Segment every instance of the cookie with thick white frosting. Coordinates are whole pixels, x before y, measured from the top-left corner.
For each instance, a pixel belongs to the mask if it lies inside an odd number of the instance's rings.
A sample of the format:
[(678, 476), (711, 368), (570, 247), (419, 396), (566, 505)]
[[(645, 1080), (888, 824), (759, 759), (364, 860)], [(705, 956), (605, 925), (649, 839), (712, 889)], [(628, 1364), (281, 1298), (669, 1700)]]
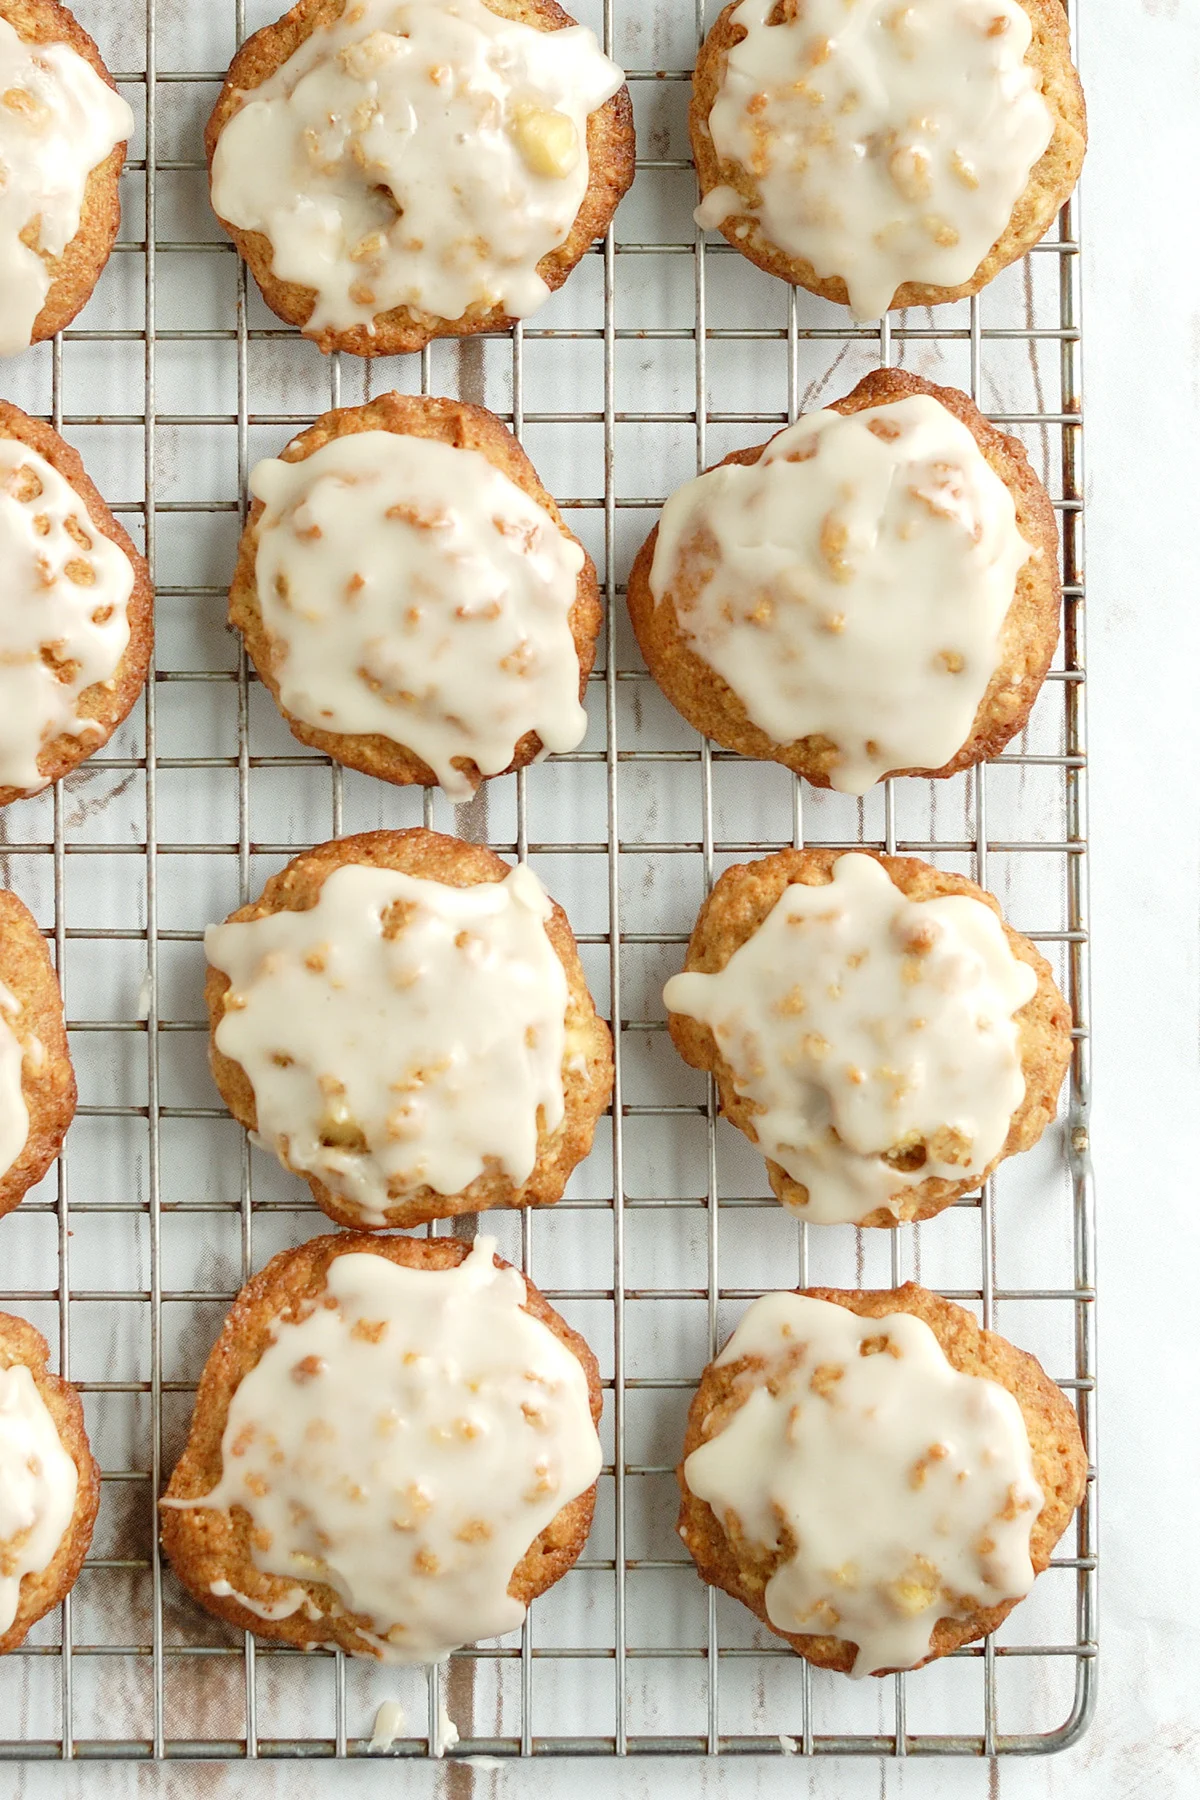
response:
[(392, 1662), (437, 1662), (462, 1645), (518, 1629), (531, 1602), (571, 1568), (588, 1537), (601, 1465), (599, 1372), (592, 1351), (518, 1271), (494, 1256), (493, 1240), (376, 1238), (339, 1233), (282, 1252), (241, 1291), (201, 1377), (190, 1435), (162, 1503), (162, 1541), (180, 1579), (199, 1603), (238, 1626), (304, 1646), (323, 1644)]
[(583, 702), (603, 616), (595, 571), (513, 434), (488, 410), (457, 401), (389, 393), (362, 406), (332, 411), (251, 472), (252, 501), (231, 590), (230, 617), (295, 736), (344, 764), (397, 784), (439, 784), (457, 802), (469, 798), (481, 780), (579, 746), (588, 726)]
[(48, 1347), (42, 1335), (23, 1319), (0, 1312), (0, 1655), (18, 1647), (33, 1624), (59, 1603), (74, 1585), (91, 1540), (100, 1494), (100, 1473), (90, 1452), (81, 1403), (73, 1385), (48, 1371)]
[(996, 1629), (1045, 1568), (1085, 1491), (1087, 1459), (1075, 1410), (1034, 1358), (978, 1324), (968, 1311), (910, 1282), (894, 1291), (813, 1290), (769, 1294), (753, 1304), (717, 1358), (705, 1370), (691, 1408), (678, 1475), (681, 1491), (679, 1532), (705, 1580), (731, 1593), (812, 1664), (862, 1676), (916, 1668)]
[(153, 594), (146, 563), (87, 475), (77, 452), (51, 427), (0, 400), (0, 559), (6, 572), (0, 603), (0, 805), (40, 792), (105, 744), (132, 708), (145, 682), (153, 641)]
[(402, 1227), (493, 1207), (549, 1205), (560, 1199), (572, 1170), (589, 1153), (597, 1119), (611, 1098), (612, 1038), (594, 1008), (567, 919), (526, 865), (511, 866), (488, 849), (419, 829), (374, 832), (325, 844), (298, 857), (268, 883), (261, 898), (206, 932), (212, 1068), (218, 1086), (233, 1115), (308, 1183), (318, 1204), (337, 1222), (356, 1228)]
[(1019, 442), (991, 426), (966, 395), (895, 369), (874, 371), (833, 406), (802, 416), (765, 445), (738, 452), (675, 492), (635, 561), (627, 586), (630, 616), (648, 669), (671, 702), (699, 731), (742, 755), (778, 761), (817, 785), (860, 794), (889, 774), (947, 777), (997, 754), (1026, 723), (1051, 663), (1058, 638), (1061, 600), (1057, 527), (1053, 506)]
[(973, 882), (911, 858), (809, 848), (783, 851), (725, 871), (700, 912), (681, 972), (664, 989), (671, 1036), (687, 1063), (716, 1075), (723, 1113), (762, 1150), (777, 1198), (808, 1222), (888, 1227), (929, 1217), (979, 1187), (1001, 1160), (1033, 1145), (1052, 1118), (1071, 1051), (1071, 1014), (1042, 955), (1004, 921), (996, 900)]
[(0, 335), (0, 355), (11, 355), (66, 328), (87, 302), (106, 263), (120, 224), (119, 180), (134, 119), (128, 103), (118, 94), (95, 43), (66, 7), (53, 0), (0, 0)]
[(733, 0), (718, 17), (697, 58), (690, 116), (692, 144), (703, 198), (696, 216), (760, 267), (871, 319), (895, 307), (939, 304), (973, 294), (1043, 237), (1078, 179), (1086, 142), (1086, 115), (1061, 0)]
[(61, 992), (45, 940), (31, 913), (13, 893), (0, 889), (0, 1215), (13, 1210), (56, 1160), (76, 1107), (76, 1084), (68, 1047)]
[(602, 54), (593, 32), (576, 24), (554, 0), (300, 0), (287, 15), (252, 36), (236, 55), (206, 131), (213, 209), (238, 246), (273, 310), (329, 350), (381, 356), (420, 349), (433, 338), (507, 328), (536, 311), (607, 227), (634, 174), (632, 107), (621, 70)]

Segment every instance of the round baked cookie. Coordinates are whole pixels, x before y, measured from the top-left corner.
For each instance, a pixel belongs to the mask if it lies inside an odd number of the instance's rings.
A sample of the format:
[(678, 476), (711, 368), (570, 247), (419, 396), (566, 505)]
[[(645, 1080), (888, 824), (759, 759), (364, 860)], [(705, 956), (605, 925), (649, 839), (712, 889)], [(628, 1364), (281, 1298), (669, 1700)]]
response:
[(742, 755), (780, 762), (816, 785), (859, 794), (889, 774), (945, 778), (997, 754), (1024, 726), (1053, 659), (1062, 601), (1054, 508), (1018, 440), (991, 427), (967, 395), (895, 369), (879, 369), (827, 409), (805, 415), (766, 444), (737, 452), (674, 494), (634, 563), (627, 588), (630, 615), (647, 667), (670, 701), (697, 730)]
[(0, 207), (0, 251), (5, 269), (0, 285), (0, 354), (7, 355), (49, 338), (69, 325), (91, 296), (110, 253), (120, 223), (119, 180), (134, 121), (130, 107), (118, 93), (95, 43), (66, 7), (53, 0), (0, 0), (0, 162), (6, 177)]
[(422, 829), (372, 832), (328, 843), (299, 856), (268, 882), (261, 898), (206, 932), (212, 1070), (228, 1109), (290, 1168), (307, 1179), (318, 1204), (338, 1223), (354, 1228), (404, 1227), (493, 1207), (545, 1206), (560, 1200), (571, 1171), (590, 1151), (597, 1118), (610, 1101), (613, 1077), (611, 1036), (593, 1007), (568, 920), (526, 865), (511, 866), (490, 850)]
[(300, 1645), (336, 1645), (351, 1653), (410, 1663), (440, 1660), (456, 1647), (518, 1628), (529, 1604), (573, 1566), (589, 1533), (602, 1457), (596, 1430), (602, 1405), (597, 1363), (590, 1349), (520, 1273), (494, 1255), (494, 1240), (378, 1238), (338, 1233), (281, 1253), (241, 1291), (201, 1377), (190, 1435), (162, 1503), (162, 1544), (185, 1587), (201, 1604), (237, 1626)]
[(0, 1217), (17, 1206), (26, 1192), (40, 1181), (58, 1155), (76, 1106), (76, 1084), (69, 1053), (60, 988), (45, 942), (33, 916), (13, 893), (0, 889)]
[(753, 1304), (719, 1356), (705, 1369), (691, 1407), (678, 1477), (682, 1494), (678, 1530), (704, 1579), (740, 1600), (799, 1654), (819, 1666), (863, 1676), (916, 1668), (996, 1629), (1046, 1567), (1086, 1488), (1087, 1462), (1075, 1411), (1035, 1358), (979, 1325), (968, 1311), (913, 1283), (888, 1291), (815, 1289), (769, 1295)]
[(128, 714), (145, 682), (153, 641), (153, 596), (147, 565), (86, 474), (80, 456), (49, 426), (0, 400), (0, 557), (6, 572), (5, 594), (0, 602), (0, 805), (43, 791), (104, 744)]
[(398, 784), (438, 784), (455, 800), (468, 799), (483, 778), (527, 766), (545, 752), (574, 750), (588, 729), (583, 703), (603, 615), (595, 572), (513, 434), (489, 410), (457, 401), (387, 393), (360, 407), (331, 411), (250, 475), (254, 502), (242, 537), (230, 599), (230, 617), (295, 736), (346, 765)]
[(0, 1312), (0, 1655), (18, 1647), (32, 1626), (63, 1599), (75, 1583), (88, 1548), (99, 1503), (100, 1477), (88, 1445), (81, 1402), (72, 1384), (48, 1372), (48, 1345), (39, 1332), (20, 1318)]
[(973, 295), (1042, 238), (1078, 179), (1086, 143), (1086, 112), (1060, 0), (843, 0), (736, 0), (720, 14), (697, 57), (690, 114), (692, 146), (703, 199), (696, 216), (761, 268), (870, 319), (894, 308), (940, 304)]
[(435, 338), (507, 329), (539, 308), (609, 224), (634, 175), (634, 115), (622, 72), (554, 0), (300, 0), (286, 15), (250, 38), (235, 57), (205, 132), (213, 206), (277, 316), (300, 327), (322, 349), (374, 357), (418, 350)]
[(685, 971), (665, 986), (670, 1034), (685, 1062), (716, 1075), (723, 1114), (763, 1150), (773, 1192), (805, 1221), (885, 1227), (927, 1219), (978, 1187), (1003, 1159), (1033, 1145), (1052, 1118), (1071, 1051), (1071, 1013), (1035, 945), (1005, 924), (996, 899), (969, 880), (910, 858), (823, 849), (787, 850), (726, 870), (702, 908), (687, 949)]

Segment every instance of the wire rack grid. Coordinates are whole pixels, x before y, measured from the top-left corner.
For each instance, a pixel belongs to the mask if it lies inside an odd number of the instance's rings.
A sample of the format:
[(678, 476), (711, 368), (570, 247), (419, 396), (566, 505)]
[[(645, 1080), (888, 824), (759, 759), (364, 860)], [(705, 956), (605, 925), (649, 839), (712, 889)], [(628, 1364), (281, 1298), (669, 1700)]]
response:
[[(614, 229), (531, 327), (374, 366), (329, 361), (267, 314), (207, 211), (198, 133), (235, 43), (276, 8), (95, 5), (81, 10), (145, 124), (126, 172), (124, 235), (82, 323), (11, 368), (10, 394), (72, 437), (156, 567), (159, 655), (143, 708), (74, 778), (0, 819), (0, 869), (36, 912), (58, 959), (81, 1090), (79, 1117), (58, 1168), (5, 1225), (4, 1304), (41, 1324), (83, 1395), (104, 1484), (97, 1538), (74, 1593), (11, 1660), (0, 1725), (0, 1758), (342, 1757), (366, 1754), (375, 1707), (399, 1694), (407, 1712), (396, 1754), (439, 1755), (446, 1707), (462, 1735), (455, 1755), (992, 1754), (1060, 1749), (1085, 1728), (1094, 1697), (1096, 1526), (1094, 1486), (1051, 1569), (1001, 1633), (912, 1677), (857, 1684), (808, 1669), (727, 1598), (701, 1586), (674, 1536), (673, 1465), (694, 1380), (750, 1298), (780, 1284), (887, 1285), (920, 1278), (1037, 1352), (1075, 1401), (1089, 1450), (1094, 1444), (1093, 1225), (1087, 1142), (1088, 1030), (1078, 201), (1046, 242), (975, 301), (860, 329), (694, 231), (685, 117), (691, 58), (715, 6), (611, 0), (575, 7), (628, 69), (639, 123), (639, 179)], [(574, 921), (594, 993), (616, 1025), (617, 1079), (610, 1128), (558, 1208), (485, 1222), (602, 1356), (606, 1454), (595, 1529), (579, 1567), (535, 1606), (518, 1638), (465, 1651), (427, 1676), (242, 1640), (188, 1604), (157, 1557), (154, 1501), (183, 1439), (199, 1369), (237, 1286), (276, 1249), (327, 1228), (297, 1184), (252, 1150), (215, 1101), (204, 1067), (200, 936), (297, 850), (342, 831), (425, 821), (532, 861)], [(859, 803), (715, 751), (674, 717), (644, 673), (623, 617), (621, 575), (675, 482), (849, 386), (876, 363), (899, 362), (964, 387), (1028, 446), (1053, 494), (1063, 535), (1064, 627), (1060, 653), (1027, 732), (994, 764), (945, 783), (891, 782)], [(583, 748), (500, 783), (463, 808), (346, 773), (295, 747), (223, 625), (223, 600), (251, 464), (328, 405), (415, 385), (486, 403), (511, 422), (602, 570), (609, 611)], [(912, 852), (979, 878), (1052, 960), (1074, 1010), (1075, 1058), (1060, 1121), (1036, 1150), (930, 1225), (891, 1234), (799, 1225), (770, 1199), (760, 1161), (717, 1117), (713, 1088), (677, 1062), (666, 1039), (660, 997), (705, 891), (734, 858), (808, 841)]]

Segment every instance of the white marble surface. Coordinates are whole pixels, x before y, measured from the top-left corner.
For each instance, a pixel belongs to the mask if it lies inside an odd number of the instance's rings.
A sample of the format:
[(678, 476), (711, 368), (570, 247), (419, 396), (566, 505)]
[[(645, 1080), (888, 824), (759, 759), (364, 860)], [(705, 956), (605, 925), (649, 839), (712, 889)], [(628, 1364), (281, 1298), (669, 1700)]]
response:
[(1199, 648), (1195, 536), (1186, 526), (1200, 488), (1200, 299), (1197, 295), (1193, 196), (1200, 167), (1200, 9), (1195, 0), (1093, 0), (1083, 54), (1093, 131), (1085, 197), (1089, 541), (1095, 1022), (1095, 1150), (1099, 1176), (1103, 1499), (1102, 1678), (1098, 1718), (1083, 1745), (1060, 1758), (994, 1766), (782, 1761), (687, 1768), (646, 1761), (624, 1767), (544, 1764), (495, 1772), (441, 1765), (7, 1769), (2, 1791), (13, 1800), (150, 1796), (310, 1800), (331, 1795), (560, 1796), (734, 1795), (817, 1795), (823, 1800), (1097, 1796), (1101, 1800), (1186, 1800), (1200, 1792), (1200, 1578), (1194, 1552), (1200, 1449), (1187, 1401), (1197, 1369), (1192, 1272), (1200, 1263), (1195, 1171), (1200, 1154), (1197, 909), (1200, 886), (1200, 817), (1190, 779), (1200, 757)]

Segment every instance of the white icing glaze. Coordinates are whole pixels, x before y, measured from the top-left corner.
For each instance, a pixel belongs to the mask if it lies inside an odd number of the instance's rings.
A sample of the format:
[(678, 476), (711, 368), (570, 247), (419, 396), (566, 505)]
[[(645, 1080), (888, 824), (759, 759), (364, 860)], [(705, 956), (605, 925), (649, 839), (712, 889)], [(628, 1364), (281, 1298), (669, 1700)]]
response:
[(779, 249), (810, 262), (819, 278), (843, 278), (855, 316), (872, 319), (888, 307), (897, 289), (909, 281), (951, 287), (967, 282), (1001, 235), (1054, 131), (1038, 71), (1024, 60), (1033, 36), (1029, 15), (1015, 0), (804, 0), (795, 20), (768, 25), (777, 0), (743, 0), (733, 17), (748, 33), (733, 49), (708, 122), (718, 156), (744, 166), (757, 186), (760, 204), (752, 208), (730, 187), (715, 188), (701, 204), (696, 220), (710, 229), (734, 214), (749, 214)]
[[(755, 465), (719, 465), (676, 491), (664, 507), (649, 583), (656, 602), (672, 591), (680, 627), (698, 654), (728, 682), (754, 724), (780, 745), (820, 733), (839, 748), (829, 775), (833, 788), (860, 795), (893, 768), (941, 768), (963, 745), (1000, 658), (1000, 635), (1022, 565), (1038, 555), (1018, 529), (1013, 495), (987, 462), (970, 430), (930, 395), (919, 394), (846, 415), (825, 410), (803, 416), (770, 442)], [(691, 583), (687, 605), (676, 590), (682, 555), (712, 575)]]
[(1026, 1594), (1034, 1581), (1028, 1541), (1043, 1500), (1020, 1405), (1005, 1386), (954, 1370), (929, 1326), (909, 1313), (862, 1319), (843, 1306), (791, 1293), (773, 1293), (754, 1303), (716, 1361), (720, 1367), (750, 1356), (766, 1364), (747, 1374), (754, 1389), (720, 1432), (686, 1458), (683, 1475), (691, 1492), (710, 1505), (727, 1530), (756, 1546), (776, 1550), (788, 1537), (794, 1548), (766, 1585), (767, 1617), (784, 1631), (834, 1636), (858, 1646), (854, 1675), (914, 1666), (927, 1655), (938, 1618), (960, 1618)]
[(385, 1701), (378, 1707), (375, 1717), (372, 1736), (368, 1746), (369, 1751), (380, 1753), (391, 1750), (397, 1738), (404, 1734), (405, 1722), (405, 1713), (401, 1704), (394, 1701)]
[[(1035, 971), (1011, 953), (1000, 922), (984, 903), (958, 894), (911, 902), (872, 857), (850, 853), (837, 858), (830, 885), (789, 884), (765, 920), (717, 974), (683, 972), (666, 983), (666, 1007), (709, 1025), (739, 1093), (756, 1109), (752, 1127), (763, 1154), (809, 1191), (801, 1216), (822, 1223), (857, 1222), (881, 1206), (899, 1214), (904, 1191), (933, 1176), (957, 1182), (980, 1175), (1001, 1149), (1025, 1089), (1014, 1015), (1037, 991)], [(894, 1168), (883, 1157), (919, 1146), (926, 1153), (919, 1168)]]
[(372, 1254), (344, 1253), (329, 1264), (325, 1295), (302, 1319), (277, 1321), (270, 1345), (233, 1394), (222, 1441), (222, 1478), (205, 1498), (171, 1506), (244, 1507), (252, 1519), (252, 1560), (265, 1573), (327, 1583), (349, 1610), (370, 1620), (363, 1647), (392, 1662), (435, 1662), (460, 1645), (518, 1628), (525, 1608), (507, 1592), (516, 1564), (561, 1508), (592, 1485), (602, 1464), (599, 1440), (591, 1419), (587, 1381), (579, 1359), (545, 1326), (522, 1310), (527, 1288), (519, 1272), (493, 1265), (494, 1239), (477, 1238), (469, 1256), (453, 1270), (413, 1270)]
[(264, 461), (252, 471), (251, 491), (264, 502), (256, 558), (256, 586), (263, 620), (278, 649), (275, 667), (282, 703), (296, 718), (328, 731), (384, 736), (421, 756), (453, 799), (468, 799), (473, 789), (453, 759), (473, 760), (485, 776), (504, 770), (524, 733), (536, 730), (549, 751), (573, 750), (586, 734), (587, 716), (580, 702), (580, 667), (569, 620), (585, 555), (541, 506), (477, 451), (384, 430), (340, 436), (300, 462)]
[(455, 1722), (450, 1716), (443, 1699), (439, 1703), (438, 1723), (433, 1752), (434, 1758), (443, 1758), (448, 1750), (453, 1750), (461, 1740), (459, 1731)]
[(478, 0), (350, 0), (339, 20), (314, 30), (283, 66), (258, 87), (220, 134), (213, 166), (212, 201), (219, 216), (237, 228), (262, 231), (272, 243), (274, 275), (315, 290), (317, 298), (306, 331), (374, 326), (375, 316), (403, 305), (433, 319), (457, 320), (472, 308), (528, 317), (549, 295), (536, 264), (567, 240), (588, 186), (587, 118), (622, 86), (624, 73), (600, 52), (593, 32), (578, 26), (547, 32), (501, 18)]
[(40, 252), (58, 258), (79, 229), (87, 177), (135, 128), (130, 105), (109, 88), (87, 61), (66, 43), (26, 44), (7, 20), (0, 19), (0, 355), (11, 355), (28, 346), (51, 284), (50, 271)]
[(565, 973), (544, 929), (552, 906), (537, 877), (523, 864), (503, 880), (459, 888), (385, 869), (351, 864), (338, 867), (323, 883), (316, 906), (208, 928), (204, 941), (209, 961), (232, 982), (215, 1045), (244, 1069), (254, 1089), (259, 1135), (289, 1168), (316, 1176), (371, 1224), (383, 1224), (386, 1204), (425, 1185), (442, 1194), (458, 1194), (489, 1167), (498, 1167), (519, 1187), (536, 1162), (539, 1120), (552, 1133), (564, 1118), (563, 1069), (568, 991)]
[(95, 528), (77, 491), (42, 456), (14, 438), (0, 437), (0, 557), (5, 573), (5, 596), (0, 612), (0, 784), (34, 794), (47, 785), (36, 764), (43, 746), (63, 733), (85, 738), (98, 729), (77, 714), (80, 695), (93, 684), (112, 684), (129, 641), (128, 604), (135, 580), (130, 560), (118, 546)]
[(64, 1448), (53, 1419), (28, 1368), (21, 1363), (0, 1369), (0, 1634), (8, 1630), (17, 1614), (22, 1579), (29, 1574), (39, 1574), (49, 1566), (70, 1524), (76, 1500), (78, 1472), (74, 1461)]
[(20, 1003), (7, 987), (0, 983), (0, 1178), (7, 1174), (23, 1150), (28, 1138), (29, 1116), (22, 1085), (24, 1050), (13, 1022), (21, 1013)]
[(290, 1589), (276, 1601), (264, 1602), (237, 1591), (226, 1579), (218, 1579), (209, 1584), (210, 1593), (217, 1597), (231, 1597), (242, 1607), (264, 1620), (275, 1620), (289, 1617), (303, 1609), (308, 1617), (314, 1620), (322, 1617), (320, 1610), (313, 1605), (304, 1589), (297, 1587)]

